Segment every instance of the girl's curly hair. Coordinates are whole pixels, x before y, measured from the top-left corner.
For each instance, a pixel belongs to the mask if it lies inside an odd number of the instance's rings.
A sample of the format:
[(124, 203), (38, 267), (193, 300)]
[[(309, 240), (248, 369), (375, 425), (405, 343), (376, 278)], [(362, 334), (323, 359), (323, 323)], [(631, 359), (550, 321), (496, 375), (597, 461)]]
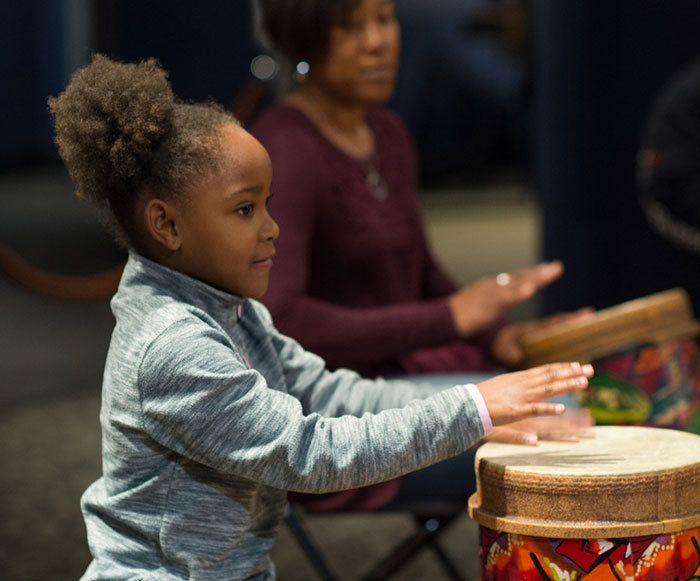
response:
[(75, 72), (63, 93), (48, 100), (50, 110), (54, 117), (55, 139), (60, 155), (77, 187), (77, 195), (88, 200), (103, 210), (120, 243), (127, 247), (138, 247), (138, 237), (135, 226), (134, 213), (136, 199), (144, 188), (150, 188), (156, 195), (171, 199), (182, 195), (189, 185), (211, 174), (216, 170), (220, 141), (216, 130), (224, 123), (238, 123), (232, 115), (214, 103), (183, 103), (174, 95), (166, 73), (153, 58), (137, 63), (120, 63), (102, 55), (95, 55), (91, 63)]

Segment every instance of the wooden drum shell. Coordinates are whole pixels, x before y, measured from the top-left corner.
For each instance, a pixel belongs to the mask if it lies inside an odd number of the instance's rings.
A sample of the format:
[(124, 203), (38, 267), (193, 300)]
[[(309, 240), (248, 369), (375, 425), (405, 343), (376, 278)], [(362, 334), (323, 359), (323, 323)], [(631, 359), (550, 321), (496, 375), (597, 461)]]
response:
[(635, 345), (648, 344), (657, 344), (673, 339), (696, 336), (700, 334), (700, 323), (694, 318), (689, 297), (684, 289), (675, 288), (620, 304), (594, 313), (589, 317), (571, 320), (530, 333), (523, 338), (524, 366), (529, 367), (551, 362), (576, 360), (588, 363)]

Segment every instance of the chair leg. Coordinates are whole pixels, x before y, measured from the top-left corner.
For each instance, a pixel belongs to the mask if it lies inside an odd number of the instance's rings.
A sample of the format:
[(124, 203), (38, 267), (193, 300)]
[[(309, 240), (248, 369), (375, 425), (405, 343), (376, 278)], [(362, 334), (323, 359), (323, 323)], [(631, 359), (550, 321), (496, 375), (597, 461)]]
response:
[(367, 581), (373, 581), (387, 579), (405, 565), (426, 545), (430, 545), (436, 553), (439, 559), (451, 577), (456, 580), (463, 579), (446, 554), (437, 543), (437, 536), (447, 528), (463, 511), (458, 511), (453, 514), (445, 517), (421, 517), (414, 514), (414, 518), (419, 526), (417, 531), (410, 536), (389, 555), (362, 578)]
[(331, 571), (325, 559), (315, 545), (310, 535), (303, 525), (301, 520), (294, 507), (289, 505), (285, 521), (292, 534), (304, 553), (308, 558), (316, 572), (323, 581), (335, 581), (336, 578)]
[(450, 578), (456, 581), (462, 581), (462, 576), (456, 568), (454, 564), (439, 544), (438, 545), (437, 539), (433, 539), (431, 545), (438, 558), (439, 559)]

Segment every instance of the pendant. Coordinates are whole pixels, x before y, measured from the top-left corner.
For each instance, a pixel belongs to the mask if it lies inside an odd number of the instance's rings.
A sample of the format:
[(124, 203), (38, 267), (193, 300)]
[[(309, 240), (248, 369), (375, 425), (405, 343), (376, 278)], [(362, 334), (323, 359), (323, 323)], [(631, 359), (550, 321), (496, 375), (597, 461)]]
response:
[(388, 189), (381, 175), (377, 169), (371, 168), (367, 174), (366, 179), (366, 183), (367, 187), (374, 198), (379, 201), (384, 201), (388, 194)]

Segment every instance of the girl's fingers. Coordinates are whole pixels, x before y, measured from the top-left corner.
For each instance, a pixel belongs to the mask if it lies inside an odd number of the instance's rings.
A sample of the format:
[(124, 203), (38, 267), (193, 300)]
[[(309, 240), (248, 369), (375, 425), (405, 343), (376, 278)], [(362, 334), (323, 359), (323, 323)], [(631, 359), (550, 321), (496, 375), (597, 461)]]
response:
[(532, 417), (540, 415), (559, 415), (565, 412), (565, 405), (560, 403), (540, 402), (532, 403), (522, 406), (523, 417), (532, 416)]
[(478, 385), (495, 426), (503, 425), (515, 421), (542, 415), (561, 415), (565, 410), (564, 404), (545, 401), (572, 391), (584, 389), (588, 383), (588, 377), (593, 376), (593, 367), (588, 364), (582, 365), (576, 362), (548, 364), (535, 368), (494, 377)]
[(520, 430), (515, 428), (505, 427), (496, 427), (490, 435), (485, 438), (487, 441), (505, 443), (528, 445), (535, 445), (538, 440), (538, 436), (536, 432)]
[(573, 391), (583, 389), (588, 385), (588, 380), (585, 376), (581, 375), (576, 377), (548, 382), (543, 386), (536, 388), (533, 395), (539, 399), (546, 399), (567, 393)]
[(568, 362), (564, 363), (556, 363), (544, 365), (530, 369), (525, 372), (533, 387), (549, 382), (554, 382), (558, 380), (580, 377), (587, 378), (593, 376), (593, 367), (589, 364), (582, 365), (577, 362)]
[(566, 432), (557, 432), (553, 431), (541, 435), (540, 439), (545, 440), (551, 441), (568, 442), (578, 442), (580, 438), (578, 434)]

